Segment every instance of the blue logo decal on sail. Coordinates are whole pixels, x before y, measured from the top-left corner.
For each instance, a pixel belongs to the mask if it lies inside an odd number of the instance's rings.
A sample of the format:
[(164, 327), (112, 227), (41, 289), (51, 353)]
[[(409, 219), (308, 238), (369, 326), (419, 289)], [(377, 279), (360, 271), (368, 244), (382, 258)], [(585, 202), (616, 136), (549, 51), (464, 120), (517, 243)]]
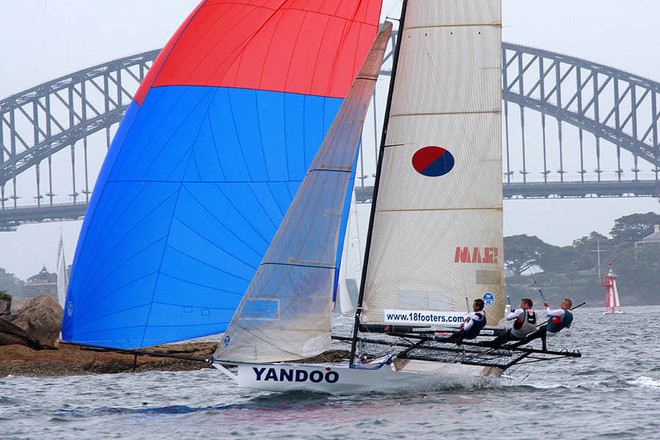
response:
[(241, 310), (240, 316), (247, 319), (278, 319), (279, 315), (279, 303), (277, 300), (257, 299), (253, 299), (249, 300), (246, 300)]
[(486, 307), (491, 307), (494, 305), (495, 299), (493, 294), (489, 292), (485, 292), (482, 298)]

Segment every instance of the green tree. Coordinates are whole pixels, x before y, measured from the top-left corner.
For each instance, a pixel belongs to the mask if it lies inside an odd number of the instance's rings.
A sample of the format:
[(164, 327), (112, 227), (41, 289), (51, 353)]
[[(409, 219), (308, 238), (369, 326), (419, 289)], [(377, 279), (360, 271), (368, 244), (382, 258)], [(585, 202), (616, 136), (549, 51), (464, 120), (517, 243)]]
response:
[(527, 270), (536, 266), (540, 266), (540, 261), (545, 253), (551, 245), (546, 244), (536, 236), (529, 236), (523, 234), (504, 238), (505, 267), (517, 276), (519, 276)]
[(539, 266), (545, 271), (557, 272), (564, 271), (570, 271), (575, 270), (579, 259), (579, 255), (575, 248), (571, 246), (559, 247), (550, 245), (546, 245), (545, 251), (539, 260)]
[(620, 249), (612, 255), (613, 271), (619, 276), (617, 283), (621, 301), (623, 305), (631, 303), (636, 304), (660, 304), (660, 246), (653, 245), (636, 247), (632, 246)]
[(605, 256), (614, 246), (608, 238), (594, 231), (589, 235), (573, 241), (571, 248), (573, 255), (572, 262), (576, 270), (590, 270), (594, 269), (597, 274), (598, 262), (599, 257), (597, 252), (601, 251), (601, 261), (606, 260)]
[[(535, 237), (520, 235), (504, 238), (505, 265), (514, 275), (506, 277), (507, 294), (514, 300), (525, 296), (536, 298), (534, 290), (542, 289), (545, 297), (555, 304), (562, 296), (569, 296), (575, 301), (585, 301), (594, 306), (604, 306), (605, 301), (604, 290), (597, 275), (598, 247), (602, 251), (601, 256), (602, 275), (607, 274), (607, 262), (612, 260), (614, 271), (619, 277), (617, 281), (623, 306), (635, 304), (641, 305), (660, 304), (660, 246), (654, 245), (635, 246), (635, 243), (653, 232), (653, 224), (660, 224), (660, 215), (650, 213), (646, 214), (634, 214), (617, 219), (611, 233), (613, 238), (609, 239), (595, 232), (574, 241), (571, 246), (561, 247), (552, 246)], [(534, 274), (525, 271), (534, 267)]]
[(24, 282), (17, 278), (14, 274), (8, 273), (2, 268), (0, 268), (0, 289), (14, 296), (21, 296), (23, 292), (23, 288)]
[(660, 214), (656, 214), (652, 212), (644, 214), (632, 214), (615, 220), (615, 225), (610, 233), (616, 246), (623, 246), (634, 245), (634, 243), (649, 235), (653, 232), (655, 224), (660, 224)]

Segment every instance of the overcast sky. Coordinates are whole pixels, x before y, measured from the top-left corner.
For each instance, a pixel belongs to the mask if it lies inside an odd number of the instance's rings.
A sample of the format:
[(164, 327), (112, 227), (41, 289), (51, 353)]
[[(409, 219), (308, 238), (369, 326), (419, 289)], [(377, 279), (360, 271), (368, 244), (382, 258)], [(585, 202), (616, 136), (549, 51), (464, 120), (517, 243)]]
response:
[[(0, 5), (0, 99), (63, 75), (114, 59), (162, 47), (179, 25), (196, 5), (199, 0), (1, 0)], [(660, 81), (660, 37), (657, 33), (660, 2), (656, 0), (503, 0), (504, 41), (545, 49), (594, 61)], [(551, 244), (566, 245), (594, 230), (607, 236), (618, 217), (639, 212), (660, 212), (660, 205), (656, 199), (626, 199), (505, 201), (505, 235), (523, 234), (534, 235)], [(44, 264), (49, 270), (54, 271), (60, 230), (64, 236), (66, 255), (71, 262), (81, 222), (58, 223), (20, 226), (16, 232), (0, 233), (0, 267), (24, 279), (38, 272)], [(386, 1), (386, 10), (395, 9), (394, 0)]]

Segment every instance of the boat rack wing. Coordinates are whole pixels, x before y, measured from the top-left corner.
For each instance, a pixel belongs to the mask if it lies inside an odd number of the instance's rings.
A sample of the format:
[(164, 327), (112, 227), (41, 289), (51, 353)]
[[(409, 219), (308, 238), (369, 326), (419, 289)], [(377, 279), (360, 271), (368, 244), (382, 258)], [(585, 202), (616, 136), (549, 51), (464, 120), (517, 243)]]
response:
[[(452, 328), (430, 327), (424, 326), (420, 327), (396, 325), (370, 324), (360, 324), (359, 328), (360, 332), (367, 333), (383, 333), (395, 336), (404, 336), (411, 333), (426, 334), (445, 335), (449, 336), (457, 333), (457, 328)], [(496, 336), (505, 332), (506, 329), (499, 327), (484, 327), (479, 334), (482, 336)]]
[[(439, 336), (434, 332), (425, 330), (421, 332), (395, 332), (375, 333), (372, 328), (372, 333), (358, 338), (358, 343), (362, 348), (362, 352), (375, 357), (386, 351), (392, 353), (399, 359), (408, 359), (435, 362), (456, 363), (498, 368), (505, 370), (515, 365), (521, 365), (535, 362), (548, 361), (568, 357), (581, 357), (581, 353), (577, 351), (559, 350), (542, 350), (533, 348), (529, 345), (523, 345), (518, 341), (495, 348), (488, 345), (492, 338), (457, 342), (455, 338), (445, 332)], [(350, 342), (351, 338), (336, 336), (332, 336), (335, 340)]]

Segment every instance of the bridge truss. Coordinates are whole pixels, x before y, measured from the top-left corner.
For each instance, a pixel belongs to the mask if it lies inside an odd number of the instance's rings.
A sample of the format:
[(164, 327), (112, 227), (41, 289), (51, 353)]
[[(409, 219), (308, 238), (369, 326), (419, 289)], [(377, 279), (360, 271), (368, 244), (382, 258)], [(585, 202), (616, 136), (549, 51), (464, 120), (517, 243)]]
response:
[[(610, 67), (555, 53), (518, 45), (503, 43), (504, 176), (503, 181), (505, 198), (626, 197), (660, 197), (660, 147), (658, 141), (658, 99), (660, 84)], [(155, 50), (109, 62), (43, 84), (0, 101), (0, 230), (11, 230), (23, 223), (79, 219), (84, 216), (93, 185), (112, 137), (135, 91), (159, 52)], [(369, 202), (371, 195), (371, 182), (379, 135), (378, 120), (374, 112), (373, 137), (366, 139), (358, 169), (359, 186), (356, 190), (359, 202)], [(384, 64), (383, 76), (390, 75)]]

